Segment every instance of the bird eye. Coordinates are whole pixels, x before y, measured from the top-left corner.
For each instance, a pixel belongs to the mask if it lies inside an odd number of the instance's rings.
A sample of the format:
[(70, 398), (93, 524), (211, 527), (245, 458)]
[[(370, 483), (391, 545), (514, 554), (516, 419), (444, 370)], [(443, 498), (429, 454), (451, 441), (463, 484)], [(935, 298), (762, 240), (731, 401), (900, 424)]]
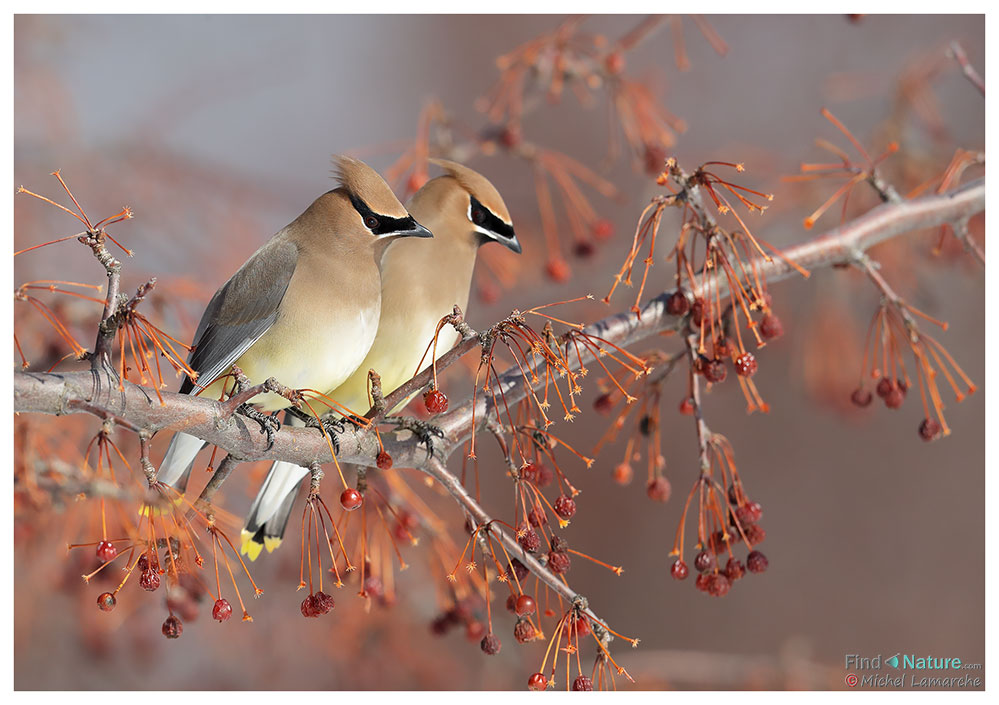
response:
[(472, 210), (472, 219), (473, 223), (479, 225), (483, 223), (485, 219), (485, 213), (480, 209), (477, 208)]
[(370, 215), (364, 218), (364, 222), (365, 226), (370, 229), (373, 230), (378, 227), (379, 221), (377, 217)]

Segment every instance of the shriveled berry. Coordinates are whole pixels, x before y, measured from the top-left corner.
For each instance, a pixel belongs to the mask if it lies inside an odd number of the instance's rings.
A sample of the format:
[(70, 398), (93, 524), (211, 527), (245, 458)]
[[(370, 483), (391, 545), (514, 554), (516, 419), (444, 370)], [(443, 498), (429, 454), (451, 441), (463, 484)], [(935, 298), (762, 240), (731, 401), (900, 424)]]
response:
[(666, 309), (669, 314), (675, 316), (681, 316), (687, 313), (690, 309), (690, 302), (687, 296), (683, 292), (678, 290), (673, 293), (667, 300), (666, 305)]
[(626, 485), (630, 483), (633, 477), (633, 470), (629, 463), (621, 463), (615, 467), (612, 474), (614, 481), (620, 485)]
[(139, 582), (140, 586), (144, 589), (151, 592), (157, 590), (160, 585), (160, 577), (158, 572), (154, 569), (146, 568), (148, 569), (142, 571)]
[(225, 622), (231, 617), (232, 611), (232, 607), (228, 600), (221, 598), (214, 603), (212, 611), (212, 615), (215, 620), (219, 622)]
[(699, 573), (695, 580), (695, 586), (698, 590), (706, 592), (708, 589), (710, 581), (710, 574), (706, 573)]
[(690, 317), (691, 323), (695, 326), (700, 326), (703, 321), (704, 309), (704, 304), (703, 299), (698, 298), (691, 304), (690, 313)]
[(450, 618), (449, 614), (445, 613), (434, 618), (430, 624), (431, 633), (437, 636), (442, 636), (446, 634), (454, 624), (453, 620)]
[(658, 476), (647, 483), (647, 496), (652, 500), (657, 502), (664, 503), (670, 499), (671, 493), (671, 483), (663, 476)]
[(564, 494), (555, 499), (553, 506), (556, 513), (563, 519), (567, 520), (572, 518), (576, 512), (576, 502), (570, 497)]
[(555, 551), (564, 552), (568, 551), (569, 545), (567, 541), (563, 538), (557, 535), (553, 535), (550, 540), (551, 550)]
[(340, 503), (343, 509), (347, 511), (353, 511), (361, 507), (363, 503), (363, 497), (359, 491), (353, 488), (347, 488), (340, 494)]
[(432, 388), (427, 391), (423, 396), (425, 407), (430, 413), (435, 414), (443, 413), (448, 407), (448, 400), (445, 394), (438, 389)]
[(137, 565), (138, 569), (142, 572), (148, 569), (149, 565), (148, 558), (144, 552), (139, 558)]
[(335, 604), (334, 598), (330, 595), (322, 591), (316, 592), (313, 599), (315, 607), (319, 614), (328, 614), (334, 608)]
[(537, 487), (541, 488), (545, 488), (551, 485), (554, 481), (554, 472), (545, 465), (541, 463), (535, 464), (536, 470), (535, 478), (534, 482)]
[(544, 690), (547, 686), (547, 679), (545, 675), (539, 672), (531, 675), (528, 680), (528, 685), (529, 689), (536, 691)]
[(540, 538), (533, 528), (526, 523), (520, 523), (517, 528), (517, 540), (519, 544), (525, 551), (532, 552), (537, 551), (541, 544)]
[(737, 374), (743, 377), (751, 377), (757, 372), (758, 364), (753, 353), (746, 352), (736, 358), (734, 365)]
[(571, 563), (568, 553), (557, 551), (550, 551), (548, 555), (548, 568), (554, 573), (559, 574), (563, 574), (569, 571)]
[(687, 397), (680, 403), (679, 407), (679, 411), (681, 414), (690, 416), (694, 415), (695, 410), (694, 401), (691, 397)]
[(711, 571), (716, 567), (716, 560), (714, 555), (707, 551), (702, 551), (695, 556), (694, 565), (699, 572), (704, 573)]
[(722, 530), (714, 531), (709, 538), (708, 545), (710, 551), (717, 555), (725, 550), (733, 539), (732, 535)]
[(183, 629), (183, 625), (180, 619), (174, 615), (170, 615), (164, 622), (162, 626), (162, 632), (164, 636), (170, 639), (177, 639), (182, 633)]
[(768, 313), (760, 320), (759, 329), (762, 338), (769, 340), (777, 339), (783, 335), (784, 331), (782, 323), (778, 317), (772, 313)]
[(516, 622), (514, 629), (514, 636), (517, 642), (522, 644), (533, 640), (536, 635), (536, 631), (534, 627), (528, 619), (522, 618)]
[(718, 573), (710, 575), (707, 589), (708, 594), (717, 597), (721, 597), (728, 593), (731, 587), (731, 581), (723, 574)]
[(904, 401), (906, 393), (904, 387), (898, 384), (895, 384), (889, 393), (884, 397), (884, 401), (887, 408), (894, 409), (898, 409)]
[(392, 469), (393, 461), (391, 455), (383, 449), (376, 457), (376, 465), (379, 469), (384, 470)]
[(851, 400), (853, 404), (861, 408), (867, 407), (871, 404), (873, 397), (870, 391), (863, 388), (857, 388), (851, 395)]
[(515, 611), (518, 616), (526, 616), (534, 613), (536, 609), (536, 602), (530, 595), (522, 594), (517, 599), (515, 605)]
[(307, 618), (316, 618), (320, 615), (313, 595), (308, 595), (302, 602), (300, 608), (302, 615)]
[(614, 404), (612, 397), (610, 393), (605, 393), (596, 398), (593, 405), (596, 411), (602, 414), (608, 414), (613, 410)]
[(762, 506), (757, 502), (746, 502), (744, 505), (737, 507), (735, 511), (736, 517), (740, 523), (744, 527), (748, 525), (758, 523), (762, 517)]
[(480, 646), (482, 651), (488, 655), (494, 655), (499, 653), (501, 648), (501, 643), (498, 637), (491, 633), (490, 633), (481, 639)]
[(114, 594), (109, 592), (103, 592), (97, 599), (97, 604), (102, 611), (109, 612), (113, 610), (116, 605), (116, 598)]
[(508, 611), (512, 613), (516, 614), (516, 606), (518, 598), (516, 594), (511, 593), (507, 598), (505, 604)]
[(639, 421), (639, 430), (642, 435), (648, 437), (656, 428), (656, 421), (651, 415), (643, 415)]
[(542, 508), (536, 506), (528, 513), (528, 520), (532, 527), (538, 527), (548, 522), (547, 516)]
[(712, 359), (705, 364), (703, 368), (703, 374), (708, 381), (714, 383), (721, 383), (727, 378), (727, 369), (721, 359)]
[(744, 576), (745, 572), (745, 569), (741, 561), (733, 557), (729, 559), (724, 570), (724, 574), (728, 578), (730, 582), (734, 582)]
[(883, 399), (890, 393), (894, 386), (893, 382), (886, 377), (881, 377), (876, 386), (876, 394)]
[(363, 592), (368, 596), (375, 599), (380, 599), (384, 597), (384, 585), (381, 579), (378, 576), (370, 575), (365, 578)]
[(591, 679), (584, 675), (579, 675), (574, 680), (571, 687), (573, 691), (593, 691), (593, 684)]
[(99, 560), (105, 563), (109, 562), (117, 556), (117, 550), (113, 544), (106, 540), (102, 540), (97, 544), (96, 554)]
[(938, 438), (942, 431), (940, 423), (936, 420), (928, 417), (921, 422), (918, 430), (921, 438), (925, 441), (932, 441)]
[(689, 573), (688, 566), (682, 559), (676, 559), (671, 566), (670, 571), (673, 578), (679, 581), (686, 579)]
[(747, 539), (752, 546), (763, 542), (766, 537), (766, 531), (757, 524), (753, 524), (743, 527), (743, 530)]
[(769, 566), (769, 562), (766, 556), (761, 552), (757, 550), (752, 550), (747, 557), (746, 567), (749, 571), (755, 573), (761, 573), (767, 570)]
[(521, 581), (525, 579), (529, 573), (528, 569), (518, 558), (511, 558), (510, 564), (518, 581)]
[(573, 253), (579, 258), (584, 259), (592, 257), (596, 251), (596, 247), (591, 241), (584, 239), (577, 239), (573, 246)]

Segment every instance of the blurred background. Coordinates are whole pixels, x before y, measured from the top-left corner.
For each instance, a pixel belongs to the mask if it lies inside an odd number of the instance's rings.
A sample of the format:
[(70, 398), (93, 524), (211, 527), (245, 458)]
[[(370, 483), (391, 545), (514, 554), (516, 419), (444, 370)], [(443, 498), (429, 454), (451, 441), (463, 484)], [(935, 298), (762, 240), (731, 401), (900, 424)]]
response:
[[(123, 292), (158, 276), (147, 315), (178, 339), (189, 341), (207, 299), (250, 254), (330, 186), (330, 155), (346, 151), (396, 175), (400, 196), (408, 185), (397, 159), (416, 144), (421, 117), (438, 100), (455, 135), (480, 145), (468, 163), (489, 176), (509, 204), (525, 253), (519, 260), (491, 253), (480, 262), (468, 320), (479, 329), (518, 309), (593, 293), (598, 300), (559, 313), (585, 323), (630, 307), (635, 291), (618, 291), (608, 307), (600, 302), (624, 258), (639, 214), (654, 193), (662, 156), (675, 155), (688, 170), (709, 159), (746, 163), (737, 182), (776, 196), (754, 233), (781, 247), (809, 238), (801, 222), (835, 190), (834, 184), (783, 182), (805, 162), (827, 161), (814, 138), (851, 146), (818, 112), (828, 107), (875, 156), (893, 139), (901, 145), (883, 169), (903, 194), (943, 172), (956, 149), (984, 150), (984, 102), (945, 51), (957, 39), (978, 71), (984, 72), (983, 16), (715, 16), (708, 30), (690, 19), (661, 21), (627, 56), (626, 70), (671, 116), (661, 134), (661, 151), (633, 149), (600, 85), (548, 99), (542, 86), (519, 126), (524, 139), (574, 158), (617, 187), (616, 199), (584, 184), (581, 191), (599, 219), (601, 238), (582, 236), (559, 214), (555, 230), (542, 224), (532, 172), (480, 108), (500, 75), (497, 58), (561, 25), (556, 16), (20, 16), (15, 19), (14, 183), (69, 204), (50, 172), (58, 169), (94, 221), (131, 205), (137, 217), (110, 230), (135, 255), (124, 262)], [(873, 287), (853, 272), (834, 270), (773, 285), (771, 293), (787, 333), (760, 353), (756, 381), (772, 411), (748, 416), (736, 384), (719, 385), (704, 402), (710, 427), (730, 438), (749, 494), (763, 505), (770, 568), (717, 600), (669, 578), (669, 550), (687, 491), (697, 476), (696, 443), (689, 420), (674, 411), (686, 391), (682, 375), (665, 386), (662, 448), (674, 497), (665, 506), (647, 499), (639, 461), (634, 483), (622, 487), (611, 478), (624, 443), (608, 444), (589, 470), (568, 463), (581, 511), (563, 535), (577, 548), (625, 569), (620, 576), (576, 559), (571, 583), (618, 632), (642, 639), (635, 651), (618, 639), (613, 654), (641, 688), (842, 688), (845, 654), (933, 654), (984, 664), (984, 390), (946, 409), (952, 436), (927, 445), (916, 434), (922, 415), (914, 394), (899, 411), (853, 408), (848, 399), (859, 375), (865, 330), (879, 303)], [(543, 659), (544, 643), (515, 644), (512, 619), (498, 601), (493, 617), (504, 650), (489, 658), (459, 630), (437, 637), (430, 630), (444, 573), (407, 552), (412, 568), (395, 576), (395, 605), (369, 605), (346, 586), (331, 617), (304, 621), (299, 612), (297, 547), (290, 546), (253, 564), (254, 578), (267, 594), (250, 606), (255, 622), (216, 625), (204, 611), (175, 642), (161, 637), (162, 597), (129, 589), (111, 615), (94, 609), (99, 588), (78, 578), (96, 566), (65, 545), (79, 539), (79, 509), (69, 501), (19, 502), (14, 526), (16, 689), (521, 689)], [(984, 280), (982, 267), (951, 242), (935, 257), (936, 230), (878, 248), (885, 275), (913, 305), (950, 325), (937, 336), (981, 389), (984, 379)], [(14, 261), (15, 284), (46, 278), (100, 283), (104, 276), (88, 251), (72, 241), (20, 255)], [(100, 423), (91, 418), (18, 419), (17, 442), (78, 462)], [(20, 194), (15, 202), (15, 251), (80, 230), (67, 214)], [(69, 351), (31, 306), (15, 303), (15, 329), (32, 369), (46, 369)], [(101, 308), (87, 301), (40, 295), (86, 347)], [(605, 16), (579, 24), (580, 42), (616, 41), (642, 22), (640, 17)], [(479, 464), (487, 512), (507, 512), (509, 486), (497, 457)], [(223, 507), (241, 517), (266, 467), (246, 467), (225, 487)], [(590, 449), (609, 419), (588, 410), (576, 422), (553, 429), (570, 444)], [(671, 288), (672, 267), (658, 258), (646, 293)], [(445, 498), (435, 503), (462, 542), (461, 517)], [(460, 399), (472, 383), (457, 370), (447, 392)], [(839, 202), (815, 226), (818, 233), (838, 223)], [(858, 194), (845, 212), (850, 217), (874, 204)], [(661, 231), (671, 244), (677, 220), (669, 213)], [(118, 433), (122, 450), (136, 458), (133, 441)], [(975, 219), (971, 234), (982, 240), (983, 218)], [(153, 458), (161, 457), (167, 439), (157, 439)], [(298, 535), (297, 512), (288, 533)]]

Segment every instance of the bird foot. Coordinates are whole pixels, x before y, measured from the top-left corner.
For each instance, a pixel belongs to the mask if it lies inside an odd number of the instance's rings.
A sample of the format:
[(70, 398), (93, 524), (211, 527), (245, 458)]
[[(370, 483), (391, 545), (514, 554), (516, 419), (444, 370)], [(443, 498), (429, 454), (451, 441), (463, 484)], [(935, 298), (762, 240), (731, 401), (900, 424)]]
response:
[(274, 436), (281, 426), (280, 421), (272, 415), (260, 411), (247, 404), (243, 404), (238, 409), (239, 413), (256, 422), (261, 426), (260, 432), (266, 435), (267, 439), (267, 448), (268, 450), (273, 446)]
[(308, 415), (305, 419), (306, 427), (319, 429), (329, 436), (333, 445), (334, 453), (339, 454), (340, 450), (338, 435), (344, 433), (346, 429), (345, 419), (330, 417), (325, 417), (318, 419)]
[(434, 454), (434, 438), (446, 438), (443, 430), (436, 426), (425, 421), (412, 417), (390, 417), (383, 420), (384, 423), (390, 423), (395, 425), (401, 430), (408, 430), (413, 433), (426, 448), (428, 459)]

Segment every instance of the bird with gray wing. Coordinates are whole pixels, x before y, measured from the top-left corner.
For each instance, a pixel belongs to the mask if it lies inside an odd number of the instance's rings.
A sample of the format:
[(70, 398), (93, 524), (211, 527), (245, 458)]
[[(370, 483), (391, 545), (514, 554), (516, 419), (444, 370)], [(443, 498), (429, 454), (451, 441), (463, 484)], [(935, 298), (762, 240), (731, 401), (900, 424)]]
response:
[[(189, 364), (198, 375), (196, 382), (185, 380), (180, 391), (220, 399), (229, 369), (236, 364), (254, 385), (272, 377), (292, 389), (332, 390), (344, 382), (362, 362), (376, 336), (381, 304), (381, 262), (387, 247), (400, 238), (429, 238), (433, 235), (405, 209), (379, 174), (361, 161), (342, 156), (334, 159), (339, 186), (316, 199), (301, 215), (271, 238), (212, 297), (197, 328)], [(159, 482), (184, 493), (196, 455), (206, 444), (190, 434), (176, 433), (156, 474)], [(253, 403), (263, 413), (289, 407), (288, 399), (269, 392), (254, 398)]]
[[(483, 175), (456, 162), (432, 160), (446, 172), (426, 183), (407, 203), (410, 213), (434, 232), (433, 240), (396, 242), (387, 250), (382, 265), (382, 305), (376, 338), (369, 352), (353, 374), (327, 395), (352, 410), (360, 411), (369, 407), (367, 387), (368, 369), (374, 369), (381, 377), (383, 391), (387, 394), (413, 377), (441, 318), (450, 313), (455, 305), (466, 308), (478, 248), (486, 242), (498, 242), (516, 253), (521, 252), (506, 205), (495, 187)], [(274, 462), (250, 509), (242, 535), (242, 551), (254, 561), (264, 547), (272, 552), (281, 542), (300, 482), (309, 474), (308, 469), (286, 462)], [(448, 326), (441, 331), (436, 351), (439, 358), (457, 342), (458, 334)], [(425, 367), (431, 362), (428, 354)]]

